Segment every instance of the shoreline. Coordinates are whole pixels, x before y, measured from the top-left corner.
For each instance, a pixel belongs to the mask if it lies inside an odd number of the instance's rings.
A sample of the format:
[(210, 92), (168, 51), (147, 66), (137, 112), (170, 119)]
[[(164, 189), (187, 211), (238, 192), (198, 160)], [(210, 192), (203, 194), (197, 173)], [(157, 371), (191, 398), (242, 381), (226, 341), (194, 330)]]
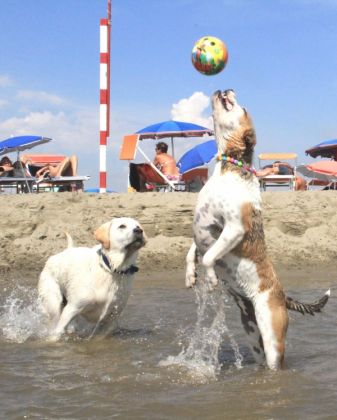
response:
[[(197, 193), (134, 193), (114, 194), (52, 193), (13, 195), (1, 195), (0, 220), (1, 231), (0, 250), (0, 267), (1, 283), (18, 277), (37, 278), (47, 258), (65, 248), (66, 242), (64, 231), (69, 232), (73, 238), (76, 246), (95, 246), (93, 232), (98, 226), (116, 216), (125, 216), (137, 218), (142, 225), (148, 238), (147, 245), (140, 252), (138, 262), (141, 272), (162, 273), (183, 271), (185, 266), (185, 257), (192, 240), (192, 228), (193, 214)], [(302, 192), (278, 191), (262, 193), (263, 219), (268, 251), (277, 270), (300, 271), (333, 270), (337, 256), (337, 196), (336, 191), (308, 191)]]

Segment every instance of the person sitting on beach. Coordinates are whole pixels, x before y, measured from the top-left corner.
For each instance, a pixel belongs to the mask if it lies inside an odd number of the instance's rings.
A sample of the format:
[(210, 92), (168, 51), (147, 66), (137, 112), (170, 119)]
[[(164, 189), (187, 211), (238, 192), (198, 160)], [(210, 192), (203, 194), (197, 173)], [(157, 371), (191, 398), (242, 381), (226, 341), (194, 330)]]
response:
[(0, 176), (4, 177), (9, 176), (13, 176), (13, 171), (14, 169), (12, 161), (6, 156), (4, 156), (0, 161)]
[(64, 158), (58, 165), (53, 165), (49, 164), (39, 169), (35, 174), (39, 181), (46, 178), (50, 177), (69, 176), (77, 176), (77, 158), (74, 154), (73, 156)]
[[(292, 175), (294, 174), (294, 170), (292, 166), (288, 163), (286, 162), (276, 161), (272, 164), (268, 165), (265, 166), (261, 169), (256, 172), (257, 177), (263, 177), (269, 175)], [(307, 185), (305, 180), (301, 177), (296, 175), (295, 180), (295, 189), (296, 191), (301, 190), (305, 190), (307, 189)]]
[[(136, 190), (140, 192), (151, 191), (155, 188), (154, 184), (158, 183), (162, 184), (166, 182), (164, 180), (147, 162), (142, 164), (131, 164), (130, 169), (132, 169), (132, 177), (130, 172), (130, 177), (131, 177)], [(164, 176), (171, 181), (176, 181), (180, 180), (180, 174), (173, 157), (167, 153), (168, 145), (164, 142), (160, 142), (156, 144), (156, 154), (153, 163)]]
[(156, 144), (156, 154), (155, 158), (153, 162), (156, 167), (170, 180), (180, 180), (180, 174), (175, 161), (173, 157), (167, 153), (168, 145), (164, 142), (160, 142)]

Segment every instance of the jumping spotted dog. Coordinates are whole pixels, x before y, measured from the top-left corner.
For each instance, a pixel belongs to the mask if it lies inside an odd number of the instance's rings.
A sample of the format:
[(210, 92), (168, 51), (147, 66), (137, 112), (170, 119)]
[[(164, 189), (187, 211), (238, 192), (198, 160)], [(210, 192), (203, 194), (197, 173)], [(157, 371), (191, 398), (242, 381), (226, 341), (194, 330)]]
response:
[(240, 308), (242, 323), (256, 361), (262, 364), (265, 360), (268, 367), (275, 370), (284, 366), (285, 340), (288, 324), (288, 309), (313, 315), (321, 310), (329, 299), (330, 290), (318, 301), (311, 304), (304, 304), (285, 296), (284, 292), (267, 252), (264, 234), (261, 207), (261, 197), (258, 179), (252, 166), (254, 148), (256, 144), (256, 136), (252, 121), (246, 110), (238, 104), (233, 90), (215, 91), (212, 97), (212, 103), (215, 135), (219, 151), (218, 162), (213, 174), (199, 194), (196, 205), (193, 225), (194, 241), (186, 258), (186, 287), (192, 287), (196, 281), (196, 264), (199, 256), (205, 271), (205, 278), (211, 289), (217, 286), (219, 280), (224, 282), (229, 293)]

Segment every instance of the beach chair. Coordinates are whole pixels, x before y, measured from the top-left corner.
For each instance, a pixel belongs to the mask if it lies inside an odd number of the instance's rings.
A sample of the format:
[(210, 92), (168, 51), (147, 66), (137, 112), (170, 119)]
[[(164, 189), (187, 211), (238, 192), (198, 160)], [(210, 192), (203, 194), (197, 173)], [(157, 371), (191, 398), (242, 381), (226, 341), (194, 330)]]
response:
[(268, 186), (269, 187), (287, 187), (291, 190), (295, 190), (296, 169), (297, 163), (297, 153), (262, 153), (258, 155), (259, 165), (260, 170), (266, 163), (271, 164), (276, 161), (286, 162), (290, 164), (293, 168), (293, 174), (285, 175), (268, 175), (263, 177), (259, 177), (260, 186), (262, 190), (266, 190)]
[(129, 163), (129, 185), (137, 191), (140, 191), (132, 185), (132, 182), (136, 183), (135, 177), (137, 172), (144, 170), (142, 174), (146, 181), (146, 183), (153, 184), (153, 190), (158, 191), (182, 191), (184, 187), (184, 183), (180, 181), (175, 181), (170, 179), (157, 168), (139, 146), (139, 135), (128, 135), (124, 137), (123, 142), (121, 147), (119, 159), (131, 161), (135, 159), (136, 153), (138, 150), (148, 163), (140, 164)]
[(7, 189), (16, 189), (16, 193), (27, 192), (33, 192), (32, 188), (35, 181), (35, 177), (32, 177), (27, 171), (21, 160), (20, 155), (21, 152), (51, 141), (53, 139), (47, 137), (32, 135), (25, 135), (21, 136), (14, 136), (0, 142), (0, 155), (1, 155), (17, 152), (17, 158), (13, 165), (13, 173), (7, 174), (7, 176), (1, 176), (0, 181), (0, 191), (3, 192)]
[(89, 180), (91, 176), (67, 176), (49, 177), (39, 183), (36, 182), (35, 173), (42, 167), (48, 165), (58, 165), (67, 157), (63, 155), (41, 154), (25, 154), (21, 156), (21, 160), (25, 166), (30, 176), (35, 178), (35, 187), (36, 192), (49, 191), (83, 191), (84, 187), (84, 182)]
[(20, 177), (14, 176), (7, 176), (5, 177), (0, 177), (0, 192), (5, 192), (7, 189), (10, 193), (13, 189), (14, 191), (12, 192), (21, 193), (27, 193), (32, 191), (36, 181), (35, 177), (25, 176), (27, 177), (21, 176)]
[[(129, 183), (131, 187), (135, 190), (139, 192), (152, 191), (161, 192), (184, 191), (185, 187), (184, 181), (180, 180), (170, 180), (170, 184), (166, 182), (166, 177), (161, 175), (160, 173), (155, 170), (151, 164), (145, 163), (135, 164), (137, 163), (129, 163)], [(145, 182), (145, 186), (141, 185)]]
[[(170, 179), (160, 171), (146, 155), (140, 147), (138, 143), (139, 141), (139, 135), (133, 134), (124, 137), (119, 156), (119, 160), (127, 160), (129, 161), (129, 185), (137, 191), (140, 189), (133, 185), (140, 183), (136, 179), (137, 172), (142, 176), (146, 183), (153, 184), (152, 190), (157, 191), (183, 191), (183, 184), (181, 181), (177, 181)], [(130, 162), (135, 159), (136, 151), (140, 152), (148, 163), (144, 163), (138, 164)]]
[(337, 162), (333, 160), (321, 160), (323, 161), (313, 162), (314, 163), (304, 165), (304, 164), (297, 166), (297, 172), (306, 177), (311, 179), (307, 179), (307, 185), (308, 189), (317, 189), (317, 187), (324, 189), (330, 189), (337, 190)]
[[(12, 171), (6, 172), (0, 178), (0, 192), (7, 192), (25, 193), (32, 192), (33, 186), (35, 183), (36, 179), (29, 174), (26, 170), (23, 164), (21, 167), (15, 166)], [(14, 165), (18, 164), (16, 161)]]
[(184, 184), (184, 190), (188, 192), (199, 192), (203, 186), (204, 186), (207, 181), (208, 177), (208, 168), (206, 167), (199, 167), (186, 171), (186, 172), (182, 174), (182, 181)]

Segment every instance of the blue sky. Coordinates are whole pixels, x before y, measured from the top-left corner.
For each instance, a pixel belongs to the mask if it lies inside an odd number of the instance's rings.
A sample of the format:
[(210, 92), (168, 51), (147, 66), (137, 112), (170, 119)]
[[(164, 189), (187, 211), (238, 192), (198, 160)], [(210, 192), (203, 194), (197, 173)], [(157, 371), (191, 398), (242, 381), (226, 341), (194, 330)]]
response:
[[(337, 0), (112, 0), (111, 134), (107, 153), (108, 189), (125, 192), (127, 184), (127, 163), (118, 160), (119, 150), (123, 135), (135, 132), (147, 125), (172, 118), (210, 125), (209, 97), (217, 89), (234, 88), (241, 104), (249, 110), (254, 120), (258, 143), (256, 152), (298, 152), (300, 164), (311, 160), (303, 151), (322, 140), (337, 138)], [(79, 173), (91, 175), (90, 187), (98, 186), (99, 160), (99, 20), (106, 17), (107, 0), (2, 0), (0, 6), (2, 28), (0, 35), (0, 138), (5, 139), (11, 135), (34, 134), (52, 137), (54, 142), (35, 149), (36, 153), (45, 151), (67, 154), (76, 153), (79, 157)], [(199, 74), (191, 65), (190, 55), (194, 42), (205, 35), (213, 35), (223, 40), (228, 47), (229, 61), (224, 71), (218, 75), (209, 77)], [(177, 139), (175, 143), (177, 157), (191, 146), (191, 141)], [(151, 158), (154, 153), (154, 142), (146, 141), (143, 148)]]

